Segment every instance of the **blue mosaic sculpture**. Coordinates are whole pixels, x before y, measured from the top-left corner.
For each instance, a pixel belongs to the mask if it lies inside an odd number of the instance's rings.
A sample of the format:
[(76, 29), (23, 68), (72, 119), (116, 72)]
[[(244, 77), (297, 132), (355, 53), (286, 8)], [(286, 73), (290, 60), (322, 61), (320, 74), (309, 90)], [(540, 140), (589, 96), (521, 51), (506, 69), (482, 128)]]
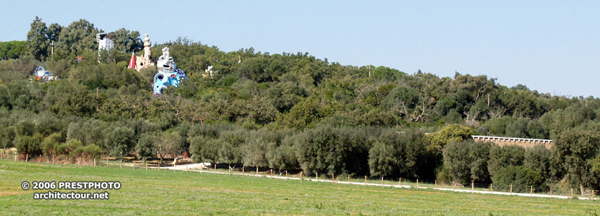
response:
[(183, 70), (177, 68), (176, 64), (172, 57), (170, 57), (169, 53), (169, 49), (170, 48), (166, 47), (162, 49), (163, 53), (159, 58), (157, 62), (158, 73), (154, 77), (153, 88), (154, 94), (158, 95), (162, 93), (162, 90), (168, 88), (168, 86), (178, 87), (182, 79), (188, 79), (188, 78)]

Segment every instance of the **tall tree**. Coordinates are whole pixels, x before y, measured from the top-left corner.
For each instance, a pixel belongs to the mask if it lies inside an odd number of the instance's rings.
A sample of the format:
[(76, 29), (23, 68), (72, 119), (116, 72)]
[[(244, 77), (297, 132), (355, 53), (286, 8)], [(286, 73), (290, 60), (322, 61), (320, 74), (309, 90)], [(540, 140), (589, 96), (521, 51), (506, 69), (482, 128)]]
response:
[(472, 140), (466, 140), (464, 141), (456, 141), (449, 144), (444, 150), (444, 167), (448, 170), (454, 181), (463, 184), (469, 183), (472, 180), (481, 182), (485, 182), (489, 180), (489, 173), (487, 167), (487, 160), (491, 146), (491, 143), (481, 142), (475, 142)]
[(70, 53), (77, 54), (81, 55), (84, 50), (98, 50), (98, 45), (96, 42), (96, 35), (99, 31), (93, 24), (88, 21), (84, 19), (81, 19), (72, 23), (68, 26), (62, 29), (58, 42), (55, 46), (55, 52), (58, 51)]
[(111, 132), (107, 138), (107, 142), (106, 143), (111, 151), (110, 150), (111, 154), (121, 159), (122, 160), (133, 148), (135, 144), (135, 140), (133, 140), (134, 135), (134, 131), (130, 128), (126, 127), (117, 127)]
[(600, 136), (598, 131), (588, 130), (577, 128), (569, 129), (558, 135), (553, 147), (553, 156), (557, 159), (558, 164), (562, 164), (569, 174), (573, 175), (579, 186), (582, 196), (584, 192), (584, 188), (592, 186), (597, 179), (595, 179), (590, 171), (592, 168), (592, 162), (596, 155), (600, 146)]
[(388, 176), (398, 169), (396, 167), (398, 163), (398, 159), (403, 159), (397, 157), (396, 149), (391, 145), (379, 142), (375, 142), (373, 146), (369, 152), (369, 159), (368, 161), (371, 175), (376, 176)]
[(130, 31), (124, 28), (118, 30), (109, 34), (109, 38), (114, 41), (115, 48), (121, 52), (129, 53), (133, 52), (137, 52), (143, 48), (143, 42), (138, 31)]
[(149, 133), (145, 133), (140, 136), (140, 138), (135, 146), (136, 154), (137, 156), (143, 158), (148, 158), (154, 156), (156, 151), (155, 146), (155, 142), (161, 141), (159, 139), (159, 138)]
[(48, 41), (49, 49), (50, 54), (52, 54), (54, 45), (58, 40), (63, 27), (56, 23), (52, 23), (47, 29), (46, 33), (46, 37)]
[(48, 55), (48, 42), (46, 33), (47, 29), (46, 23), (42, 22), (42, 19), (36, 16), (34, 20), (31, 24), (31, 28), (27, 35), (27, 46), (33, 56), (38, 60), (44, 60)]

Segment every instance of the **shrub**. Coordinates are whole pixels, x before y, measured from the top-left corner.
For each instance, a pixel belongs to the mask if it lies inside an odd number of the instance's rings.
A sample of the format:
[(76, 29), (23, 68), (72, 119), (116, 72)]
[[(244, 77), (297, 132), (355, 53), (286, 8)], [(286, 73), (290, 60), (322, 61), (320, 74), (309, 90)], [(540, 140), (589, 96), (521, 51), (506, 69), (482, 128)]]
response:
[(490, 150), (489, 156), (488, 169), (491, 176), (493, 177), (498, 170), (510, 166), (518, 166), (523, 165), (525, 150), (523, 147), (517, 146), (508, 146), (502, 147), (495, 144)]
[(493, 179), (494, 186), (497, 190), (501, 190), (506, 191), (510, 190), (510, 186), (513, 185), (513, 192), (529, 192), (532, 185), (535, 191), (543, 190), (543, 179), (541, 175), (537, 172), (525, 167), (521, 166), (510, 166), (499, 169)]
[(471, 183), (471, 180), (482, 182), (489, 181), (489, 174), (487, 169), (488, 165), (488, 160), (489, 150), (491, 147), (491, 143), (475, 142), (472, 140), (466, 140), (468, 141), (453, 142), (448, 145), (444, 151), (444, 166), (452, 177), (454, 181), (463, 184)]

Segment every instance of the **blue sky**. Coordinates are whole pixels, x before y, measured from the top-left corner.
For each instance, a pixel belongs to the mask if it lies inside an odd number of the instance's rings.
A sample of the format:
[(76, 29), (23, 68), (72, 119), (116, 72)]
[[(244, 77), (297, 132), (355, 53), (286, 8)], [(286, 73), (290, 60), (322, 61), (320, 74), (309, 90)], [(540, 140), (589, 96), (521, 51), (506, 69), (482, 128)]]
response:
[(497, 78), (499, 83), (508, 86), (523, 84), (535, 90), (556, 95), (600, 97), (600, 89), (596, 83), (600, 78), (600, 1), (512, 1), (508, 0), (490, 1), (132, 1), (2, 1), (0, 9), (1, 30), (0, 41), (24, 40), (34, 18), (39, 15), (46, 24), (55, 23), (65, 26), (78, 19), (86, 19), (101, 29), (108, 32), (123, 28), (149, 34), (152, 42), (162, 43), (184, 37), (228, 51), (252, 47), (259, 51), (272, 53), (293, 52), (307, 52), (318, 58), (353, 66), (371, 65), (392, 67), (410, 74), (420, 70), (442, 76), (453, 77), (455, 72)]

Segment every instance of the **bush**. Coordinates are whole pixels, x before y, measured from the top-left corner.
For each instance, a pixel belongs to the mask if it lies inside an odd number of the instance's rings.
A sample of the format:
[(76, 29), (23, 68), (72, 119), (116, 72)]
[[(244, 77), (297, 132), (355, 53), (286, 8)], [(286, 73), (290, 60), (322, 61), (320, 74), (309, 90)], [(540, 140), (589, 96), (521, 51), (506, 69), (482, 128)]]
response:
[(541, 175), (535, 171), (525, 167), (521, 166), (511, 166), (504, 168), (499, 169), (493, 179), (494, 187), (498, 190), (506, 191), (510, 190), (510, 186), (513, 185), (513, 192), (530, 192), (530, 187), (533, 186), (534, 191), (539, 191), (544, 189), (543, 184), (543, 179)]
[(525, 150), (523, 147), (517, 146), (506, 146), (502, 147), (498, 145), (494, 145), (490, 150), (488, 166), (489, 173), (493, 177), (498, 170), (510, 166), (519, 166), (523, 165)]
[(370, 171), (371, 175), (376, 176), (388, 176), (394, 172), (398, 163), (398, 159), (396, 156), (396, 150), (394, 146), (383, 143), (377, 141), (371, 149), (370, 148), (369, 154), (368, 165), (369, 163)]
[(13, 142), (15, 137), (15, 134), (14, 127), (5, 127), (1, 129), (0, 130), (0, 146), (3, 148), (9, 148), (13, 146)]
[(86, 159), (99, 158), (101, 152), (100, 147), (94, 144), (90, 144), (92, 145), (84, 146), (80, 146), (74, 149), (70, 154), (71, 156), (78, 157)]
[(489, 174), (487, 169), (488, 165), (488, 156), (491, 145), (490, 143), (480, 142), (475, 142), (472, 140), (466, 140), (468, 141), (453, 142), (448, 145), (444, 151), (444, 166), (452, 177), (454, 181), (463, 184), (468, 184), (472, 180), (480, 182), (484, 182), (489, 181)]
[(19, 154), (23, 154), (24, 155), (28, 154), (30, 158), (42, 154), (42, 148), (41, 144), (44, 138), (41, 134), (35, 134), (32, 136), (20, 136), (15, 139), (15, 147), (16, 147)]
[(48, 156), (55, 155), (59, 152), (57, 151), (61, 138), (62, 140), (62, 135), (59, 133), (54, 133), (44, 139), (41, 145), (42, 145), (42, 148), (44, 155)]
[(553, 162), (551, 151), (542, 145), (537, 145), (532, 148), (529, 148), (525, 154), (524, 160), (523, 162), (523, 166), (537, 172), (543, 177), (545, 181), (550, 179), (552, 175), (551, 171)]
[(59, 154), (66, 155), (70, 155), (74, 150), (83, 146), (82, 142), (76, 139), (71, 139), (66, 143), (58, 145), (57, 151)]
[(154, 156), (155, 152), (156, 152), (154, 142), (156, 142), (158, 138), (157, 137), (153, 135), (148, 133), (145, 133), (140, 136), (140, 138), (135, 146), (135, 150), (138, 157), (143, 158), (148, 158)]

